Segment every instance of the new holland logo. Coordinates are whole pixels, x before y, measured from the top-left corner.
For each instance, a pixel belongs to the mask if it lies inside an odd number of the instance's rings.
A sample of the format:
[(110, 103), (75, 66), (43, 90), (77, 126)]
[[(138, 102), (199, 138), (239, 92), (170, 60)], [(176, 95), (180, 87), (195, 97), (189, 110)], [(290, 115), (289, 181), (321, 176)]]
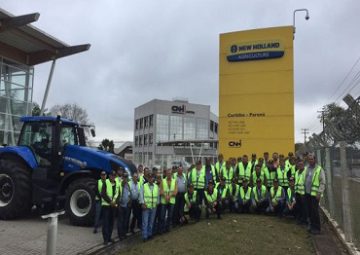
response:
[(242, 141), (240, 140), (236, 140), (234, 141), (230, 141), (228, 142), (228, 146), (232, 148), (238, 148), (242, 146)]
[(227, 56), (227, 60), (230, 62), (234, 62), (254, 60), (258, 60), (276, 58), (281, 58), (284, 54), (284, 49), (282, 43), (278, 40), (273, 40), (269, 41), (265, 41), (249, 42), (229, 45), (229, 50)]

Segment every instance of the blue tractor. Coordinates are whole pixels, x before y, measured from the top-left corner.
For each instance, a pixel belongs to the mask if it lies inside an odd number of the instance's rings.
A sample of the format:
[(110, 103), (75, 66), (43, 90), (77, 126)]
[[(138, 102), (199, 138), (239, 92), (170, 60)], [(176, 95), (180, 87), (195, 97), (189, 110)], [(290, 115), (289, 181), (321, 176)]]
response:
[(136, 169), (132, 163), (112, 153), (86, 147), (86, 141), (84, 127), (75, 122), (59, 117), (39, 116), (41, 117), (21, 117), (23, 125), (17, 146), (8, 146), (0, 147), (0, 219), (14, 219), (27, 215), (34, 205), (38, 208), (48, 211), (64, 208), (72, 224), (77, 225), (92, 225), (94, 217), (96, 189), (101, 170), (108, 173), (121, 167), (131, 175)]

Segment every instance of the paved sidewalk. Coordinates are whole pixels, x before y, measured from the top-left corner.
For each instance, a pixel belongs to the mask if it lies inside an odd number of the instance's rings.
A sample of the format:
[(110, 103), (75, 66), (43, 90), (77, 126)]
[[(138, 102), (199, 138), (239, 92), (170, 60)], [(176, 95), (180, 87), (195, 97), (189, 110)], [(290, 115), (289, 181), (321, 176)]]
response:
[[(11, 221), (0, 221), (0, 255), (46, 254), (47, 220), (43, 220), (38, 216), (31, 216), (30, 218), (26, 219)], [(76, 254), (103, 243), (102, 238), (101, 231), (97, 234), (92, 234), (92, 228), (71, 226), (66, 218), (64, 218), (59, 221), (58, 229), (57, 254)]]

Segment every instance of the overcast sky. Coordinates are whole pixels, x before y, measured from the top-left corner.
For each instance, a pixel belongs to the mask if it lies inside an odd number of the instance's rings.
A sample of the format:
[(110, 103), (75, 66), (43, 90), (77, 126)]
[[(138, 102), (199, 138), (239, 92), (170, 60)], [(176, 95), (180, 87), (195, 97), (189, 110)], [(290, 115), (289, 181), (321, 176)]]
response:
[[(211, 105), (211, 110), (218, 115), (218, 76), (219, 37), (220, 33), (266, 27), (292, 25), (293, 9), (308, 8), (310, 12), (310, 21), (305, 21), (303, 13), (299, 13), (296, 20), (297, 33), (294, 46), (295, 56), (295, 133), (296, 141), (302, 141), (301, 128), (310, 128), (310, 132), (319, 132), (322, 128), (316, 117), (322, 106), (335, 100), (344, 92), (360, 68), (360, 64), (356, 65), (341, 88), (336, 90), (360, 55), (360, 1), (355, 0), (289, 1), (270, 1), (183, 0), (121, 1), (63, 0), (59, 1), (39, 0), (34, 1), (26, 0), (6, 1), (0, 0), (2, 8), (15, 15), (40, 12), (40, 19), (34, 25), (61, 40), (71, 45), (91, 43), (90, 51), (61, 59), (57, 63), (47, 107), (57, 104), (76, 102), (87, 110), (90, 118), (95, 124), (99, 140), (105, 137), (116, 140), (132, 140), (134, 108), (154, 98), (169, 99), (176, 97), (186, 97), (191, 102)], [(34, 101), (41, 102), (51, 64), (47, 63), (35, 67)], [(355, 97), (359, 96), (360, 86), (356, 86), (351, 92)]]

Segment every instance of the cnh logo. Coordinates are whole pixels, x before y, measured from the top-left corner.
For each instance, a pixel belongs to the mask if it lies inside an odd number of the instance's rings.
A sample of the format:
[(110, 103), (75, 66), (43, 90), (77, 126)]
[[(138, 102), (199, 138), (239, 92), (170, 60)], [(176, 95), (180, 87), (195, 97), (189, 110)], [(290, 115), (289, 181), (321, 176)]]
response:
[(171, 109), (173, 113), (185, 114), (186, 112), (186, 106), (184, 105), (180, 106), (172, 106)]
[(240, 140), (236, 141), (229, 141), (228, 144), (229, 147), (241, 147), (242, 143), (242, 141)]

